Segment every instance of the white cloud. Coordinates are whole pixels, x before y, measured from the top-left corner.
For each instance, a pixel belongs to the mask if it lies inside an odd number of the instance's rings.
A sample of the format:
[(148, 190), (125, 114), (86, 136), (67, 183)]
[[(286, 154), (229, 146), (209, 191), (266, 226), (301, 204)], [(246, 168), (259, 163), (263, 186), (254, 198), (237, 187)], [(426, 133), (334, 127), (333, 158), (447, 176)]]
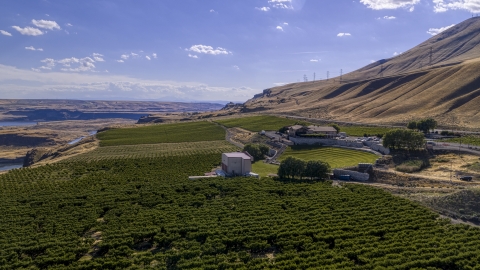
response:
[(337, 37), (341, 37), (350, 36), (352, 35), (349, 33), (339, 33), (338, 32)]
[(146, 56), (144, 57), (148, 60), (150, 60), (152, 59), (148, 56)]
[(126, 60), (129, 58), (129, 55), (123, 54), (122, 56), (121, 54), (121, 59)]
[(74, 26), (70, 23), (67, 23), (66, 25), (67, 27), (71, 27)]
[(31, 23), (37, 27), (45, 29), (52, 30), (56, 29), (59, 30), (61, 29), (59, 25), (54, 21), (42, 20), (37, 20), (33, 19)]
[(379, 18), (379, 19), (392, 20), (397, 18), (394, 16), (385, 16), (383, 18)]
[(239, 66), (235, 65), (232, 67), (236, 70), (240, 70)]
[(290, 24), (286, 22), (285, 22), (282, 24), (288, 26)]
[(98, 53), (93, 53), (92, 55), (94, 60), (97, 62), (104, 62), (105, 60), (103, 59), (103, 55)]
[(292, 0), (269, 0), (268, 2), (272, 7), (282, 9), (293, 9), (292, 2)]
[(132, 52), (130, 55), (133, 57), (135, 57), (139, 55), (137, 54)]
[(276, 29), (280, 31), (283, 31), (283, 27), (279, 26), (277, 26)]
[(155, 60), (157, 58), (157, 54), (155, 53), (153, 53), (152, 56)]
[(215, 11), (216, 10), (212, 9), (211, 8), (210, 13), (215, 13)]
[(395, 52), (394, 51), (393, 56), (397, 56), (403, 53), (404, 52)]
[(207, 54), (216, 55), (220, 55), (224, 54), (226, 55), (231, 54), (233, 53), (229, 51), (224, 48), (218, 47), (214, 49), (212, 46), (202, 45), (194, 45), (189, 48), (190, 49), (184, 49), (187, 51), (191, 51), (191, 52)]
[(12, 34), (6, 31), (2, 30), (0, 30), (0, 34), (7, 36), (12, 36)]
[(34, 48), (33, 46), (29, 46), (24, 48), (27, 50), (38, 51), (43, 51), (43, 49), (41, 48)]
[(124, 60), (115, 60), (120, 63), (124, 63)]
[(16, 30), (22, 34), (22, 35), (37, 36), (42, 35), (45, 33), (40, 30), (36, 28), (30, 27), (20, 28), (22, 27), (16, 26), (12, 26), (12, 28)]
[(419, 1), (421, 0), (360, 0), (360, 4), (361, 3), (365, 5), (369, 8), (376, 10), (387, 9), (408, 8), (410, 8), (415, 5), (421, 2)]
[[(74, 57), (57, 60), (51, 58), (47, 58), (40, 61), (45, 64), (38, 69), (51, 70), (58, 64), (62, 66), (61, 71), (77, 72), (90, 71), (95, 72), (95, 62), (102, 62), (104, 61), (101, 54), (95, 53), (93, 55), (93, 59), (90, 57), (78, 58)], [(96, 58), (101, 58), (101, 60), (93, 60)]]
[(434, 11), (437, 12), (444, 12), (448, 10), (456, 10), (460, 9), (462, 10), (466, 10), (473, 13), (480, 13), (480, 1), (478, 0), (433, 0), (434, 5)]
[(55, 60), (50, 58), (46, 58), (46, 59), (39, 61), (45, 64), (43, 65), (45, 66), (41, 66), (40, 69), (49, 70), (51, 70), (54, 66), (55, 68)]
[(456, 25), (454, 24), (452, 24), (452, 25), (444, 27), (438, 28), (431, 28), (426, 32), (429, 34), (433, 36), (434, 35), (436, 35)]
[(197, 59), (199, 57), (196, 55), (188, 54), (188, 57)]
[(413, 5), (411, 8), (410, 6), (409, 12), (413, 12), (415, 9), (415, 8)]
[(268, 7), (255, 7), (255, 9), (261, 11), (267, 12), (271, 9)]
[[(170, 100), (175, 99), (185, 101), (205, 101), (220, 100), (245, 101), (261, 90), (247, 87), (213, 87), (199, 82), (178, 82), (140, 79), (124, 76), (112, 75), (105, 73), (74, 73), (52, 72), (38, 72), (34, 70), (24, 70), (0, 64), (0, 96), (11, 99), (32, 98), (60, 98), (91, 99), (91, 98), (111, 100), (126, 99), (161, 100)], [(13, 85), (11, 81), (21, 81)]]
[(321, 61), (321, 59), (311, 59), (310, 62), (312, 62), (317, 63)]

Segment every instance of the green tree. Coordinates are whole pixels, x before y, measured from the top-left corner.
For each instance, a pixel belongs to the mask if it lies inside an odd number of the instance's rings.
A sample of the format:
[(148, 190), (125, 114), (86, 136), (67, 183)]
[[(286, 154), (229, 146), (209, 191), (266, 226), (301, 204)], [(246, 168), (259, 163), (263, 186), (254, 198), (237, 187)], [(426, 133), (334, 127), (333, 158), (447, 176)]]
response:
[(383, 146), (393, 149), (401, 149), (414, 150), (419, 149), (424, 147), (424, 135), (419, 132), (411, 130), (399, 129), (388, 131), (385, 135), (383, 139)]
[(243, 151), (245, 151), (249, 153), (254, 159), (255, 161), (264, 159), (265, 155), (267, 155), (269, 151), (269, 147), (263, 144), (246, 144), (243, 149)]
[(411, 121), (407, 124), (407, 128), (412, 130), (416, 130), (418, 129), (417, 127), (418, 123), (415, 121)]
[(328, 163), (320, 161), (316, 160), (318, 161), (308, 161), (305, 168), (304, 173), (304, 177), (308, 177), (312, 180), (315, 178), (320, 179), (324, 179), (328, 178), (328, 174), (331, 170), (330, 166)]
[(432, 118), (427, 118), (429, 119), (424, 119), (418, 122), (417, 125), (417, 129), (425, 133), (427, 133), (431, 130), (434, 130), (437, 126), (437, 121)]
[(306, 165), (305, 161), (290, 156), (281, 162), (281, 163), (278, 170), (278, 176), (283, 179), (292, 179), (296, 177), (300, 177), (301, 178), (304, 173)]

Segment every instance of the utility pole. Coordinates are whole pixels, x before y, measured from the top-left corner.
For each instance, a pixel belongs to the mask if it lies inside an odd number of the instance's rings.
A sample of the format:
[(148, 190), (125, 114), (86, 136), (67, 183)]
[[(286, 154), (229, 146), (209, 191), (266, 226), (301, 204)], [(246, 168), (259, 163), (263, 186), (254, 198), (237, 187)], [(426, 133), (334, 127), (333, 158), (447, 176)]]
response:
[(340, 74), (340, 84), (342, 82), (343, 70), (344, 69), (341, 69)]
[(329, 79), (329, 71), (327, 71), (327, 82)]
[(316, 78), (316, 73), (314, 71), (314, 75), (313, 73), (314, 77), (313, 81), (315, 82)]

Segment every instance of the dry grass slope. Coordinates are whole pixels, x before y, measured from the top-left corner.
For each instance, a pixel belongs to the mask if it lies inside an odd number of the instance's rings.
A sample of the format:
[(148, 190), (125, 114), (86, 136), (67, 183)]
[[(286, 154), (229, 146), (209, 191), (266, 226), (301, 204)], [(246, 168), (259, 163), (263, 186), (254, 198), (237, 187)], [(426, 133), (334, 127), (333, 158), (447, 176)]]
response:
[[(344, 76), (341, 83), (338, 78), (324, 81), (291, 84), (271, 89), (271, 92), (246, 102), (245, 106), (251, 110), (267, 110), (271, 112), (286, 112), (306, 116), (344, 121), (374, 123), (404, 123), (410, 120), (434, 116), (441, 124), (480, 128), (480, 80), (478, 72), (480, 68), (480, 18), (472, 18), (432, 38), (399, 56), (372, 64)], [(432, 48), (432, 66), (428, 65), (430, 56), (430, 48)]]

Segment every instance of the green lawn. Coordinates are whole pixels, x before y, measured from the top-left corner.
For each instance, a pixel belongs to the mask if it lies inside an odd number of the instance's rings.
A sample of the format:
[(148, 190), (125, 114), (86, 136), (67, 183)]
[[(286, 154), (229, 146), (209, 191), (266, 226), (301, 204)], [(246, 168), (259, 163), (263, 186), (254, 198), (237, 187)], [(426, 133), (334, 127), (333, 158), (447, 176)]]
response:
[(340, 132), (346, 132), (348, 136), (352, 136), (361, 137), (365, 135), (363, 134), (367, 134), (369, 136), (374, 136), (378, 134), (382, 134), (383, 135), (387, 132), (394, 129), (395, 128), (378, 127), (358, 126), (340, 126)]
[(259, 174), (261, 177), (265, 177), (269, 174), (277, 174), (278, 170), (278, 165), (274, 165), (265, 163), (261, 161), (259, 161), (252, 164), (252, 171), (255, 173)]
[(97, 134), (97, 138), (101, 139), (100, 146), (109, 146), (128, 145), (145, 144), (168, 143), (191, 142), (223, 140), (225, 140), (225, 132), (223, 128), (211, 122), (202, 121), (202, 122), (179, 123), (171, 124), (166, 124), (132, 128), (113, 129)]
[(259, 132), (263, 130), (278, 130), (283, 127), (293, 125), (299, 120), (294, 120), (290, 119), (265, 115), (261, 116), (255, 116), (239, 118), (235, 118), (217, 121), (219, 123), (229, 128), (238, 127), (255, 132)]
[(373, 163), (379, 158), (377, 155), (362, 151), (331, 147), (302, 146), (293, 146), (295, 147), (290, 147), (284, 152), (280, 158), (280, 161), (290, 156), (308, 161), (311, 160), (320, 160), (329, 163), (332, 168), (339, 168), (353, 166), (357, 165), (359, 163)]

